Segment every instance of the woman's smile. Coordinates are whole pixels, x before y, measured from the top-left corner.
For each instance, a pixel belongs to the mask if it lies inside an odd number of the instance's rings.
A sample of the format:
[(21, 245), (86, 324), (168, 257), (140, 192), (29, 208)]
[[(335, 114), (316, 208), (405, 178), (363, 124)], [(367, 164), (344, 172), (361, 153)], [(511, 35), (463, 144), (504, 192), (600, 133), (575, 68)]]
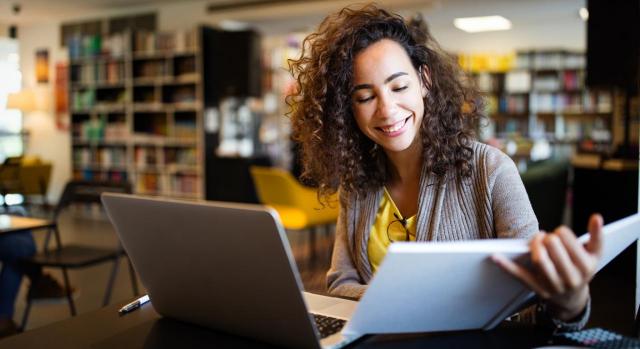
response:
[(389, 125), (377, 127), (378, 130), (388, 137), (395, 137), (401, 135), (406, 129), (405, 125), (406, 126), (413, 115), (411, 115), (399, 121)]

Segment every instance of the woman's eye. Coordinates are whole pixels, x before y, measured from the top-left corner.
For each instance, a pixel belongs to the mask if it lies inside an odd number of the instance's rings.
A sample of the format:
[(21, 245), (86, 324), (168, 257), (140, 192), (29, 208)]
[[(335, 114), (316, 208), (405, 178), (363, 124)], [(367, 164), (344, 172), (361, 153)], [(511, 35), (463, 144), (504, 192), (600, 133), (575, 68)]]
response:
[(408, 88), (408, 86), (406, 85), (404, 86), (393, 88), (394, 93), (395, 92), (399, 92), (404, 90)]
[(373, 99), (373, 96), (369, 96), (367, 97), (360, 97), (356, 98), (356, 102), (361, 104), (364, 103), (365, 103)]

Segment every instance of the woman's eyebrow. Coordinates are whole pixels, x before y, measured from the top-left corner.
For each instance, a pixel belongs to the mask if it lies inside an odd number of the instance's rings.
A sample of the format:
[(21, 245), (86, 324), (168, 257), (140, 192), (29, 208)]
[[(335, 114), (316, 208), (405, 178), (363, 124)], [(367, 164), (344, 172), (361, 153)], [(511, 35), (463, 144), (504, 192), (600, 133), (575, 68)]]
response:
[[(385, 84), (388, 83), (396, 78), (400, 76), (407, 75), (409, 74), (405, 72), (396, 72), (385, 79), (384, 82)], [(354, 92), (360, 89), (372, 89), (374, 85), (368, 84), (358, 84), (360, 85), (356, 85), (353, 89)]]

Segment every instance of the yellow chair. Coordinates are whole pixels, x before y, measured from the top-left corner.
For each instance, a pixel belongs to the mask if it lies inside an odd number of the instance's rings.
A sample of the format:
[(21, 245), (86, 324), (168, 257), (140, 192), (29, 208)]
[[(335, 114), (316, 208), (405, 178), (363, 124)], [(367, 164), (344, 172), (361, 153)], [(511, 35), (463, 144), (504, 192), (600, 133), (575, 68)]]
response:
[(52, 169), (51, 163), (42, 161), (38, 156), (25, 156), (23, 157), (10, 158), (2, 165), (0, 165), (0, 195), (13, 194), (20, 194), (26, 197), (29, 196), (38, 195), (42, 197), (42, 202), (45, 207), (49, 207), (46, 197), (48, 186), (50, 180)]
[(250, 170), (259, 199), (264, 204), (274, 209), (278, 212), (284, 228), (294, 230), (304, 230), (308, 229), (311, 233), (311, 256), (315, 256), (315, 236), (317, 227), (335, 224), (338, 216), (338, 203), (335, 197), (330, 198), (331, 205), (322, 206), (318, 201), (316, 190), (302, 185), (287, 171), (278, 168), (251, 166)]

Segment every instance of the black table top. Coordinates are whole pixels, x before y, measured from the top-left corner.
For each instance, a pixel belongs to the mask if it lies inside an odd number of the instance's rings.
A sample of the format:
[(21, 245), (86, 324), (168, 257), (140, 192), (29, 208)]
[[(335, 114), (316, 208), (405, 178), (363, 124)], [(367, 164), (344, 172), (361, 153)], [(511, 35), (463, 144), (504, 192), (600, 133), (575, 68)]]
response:
[[(270, 345), (170, 319), (160, 317), (149, 303), (125, 315), (118, 315), (118, 309), (127, 302), (120, 302), (114, 305), (1, 340), (0, 349), (6, 348), (149, 348), (202, 347), (206, 345), (225, 348), (275, 348)], [(465, 331), (441, 333), (406, 335), (387, 335), (367, 336), (350, 345), (348, 348), (531, 348), (550, 344), (550, 336), (530, 326), (507, 324), (491, 331)]]

